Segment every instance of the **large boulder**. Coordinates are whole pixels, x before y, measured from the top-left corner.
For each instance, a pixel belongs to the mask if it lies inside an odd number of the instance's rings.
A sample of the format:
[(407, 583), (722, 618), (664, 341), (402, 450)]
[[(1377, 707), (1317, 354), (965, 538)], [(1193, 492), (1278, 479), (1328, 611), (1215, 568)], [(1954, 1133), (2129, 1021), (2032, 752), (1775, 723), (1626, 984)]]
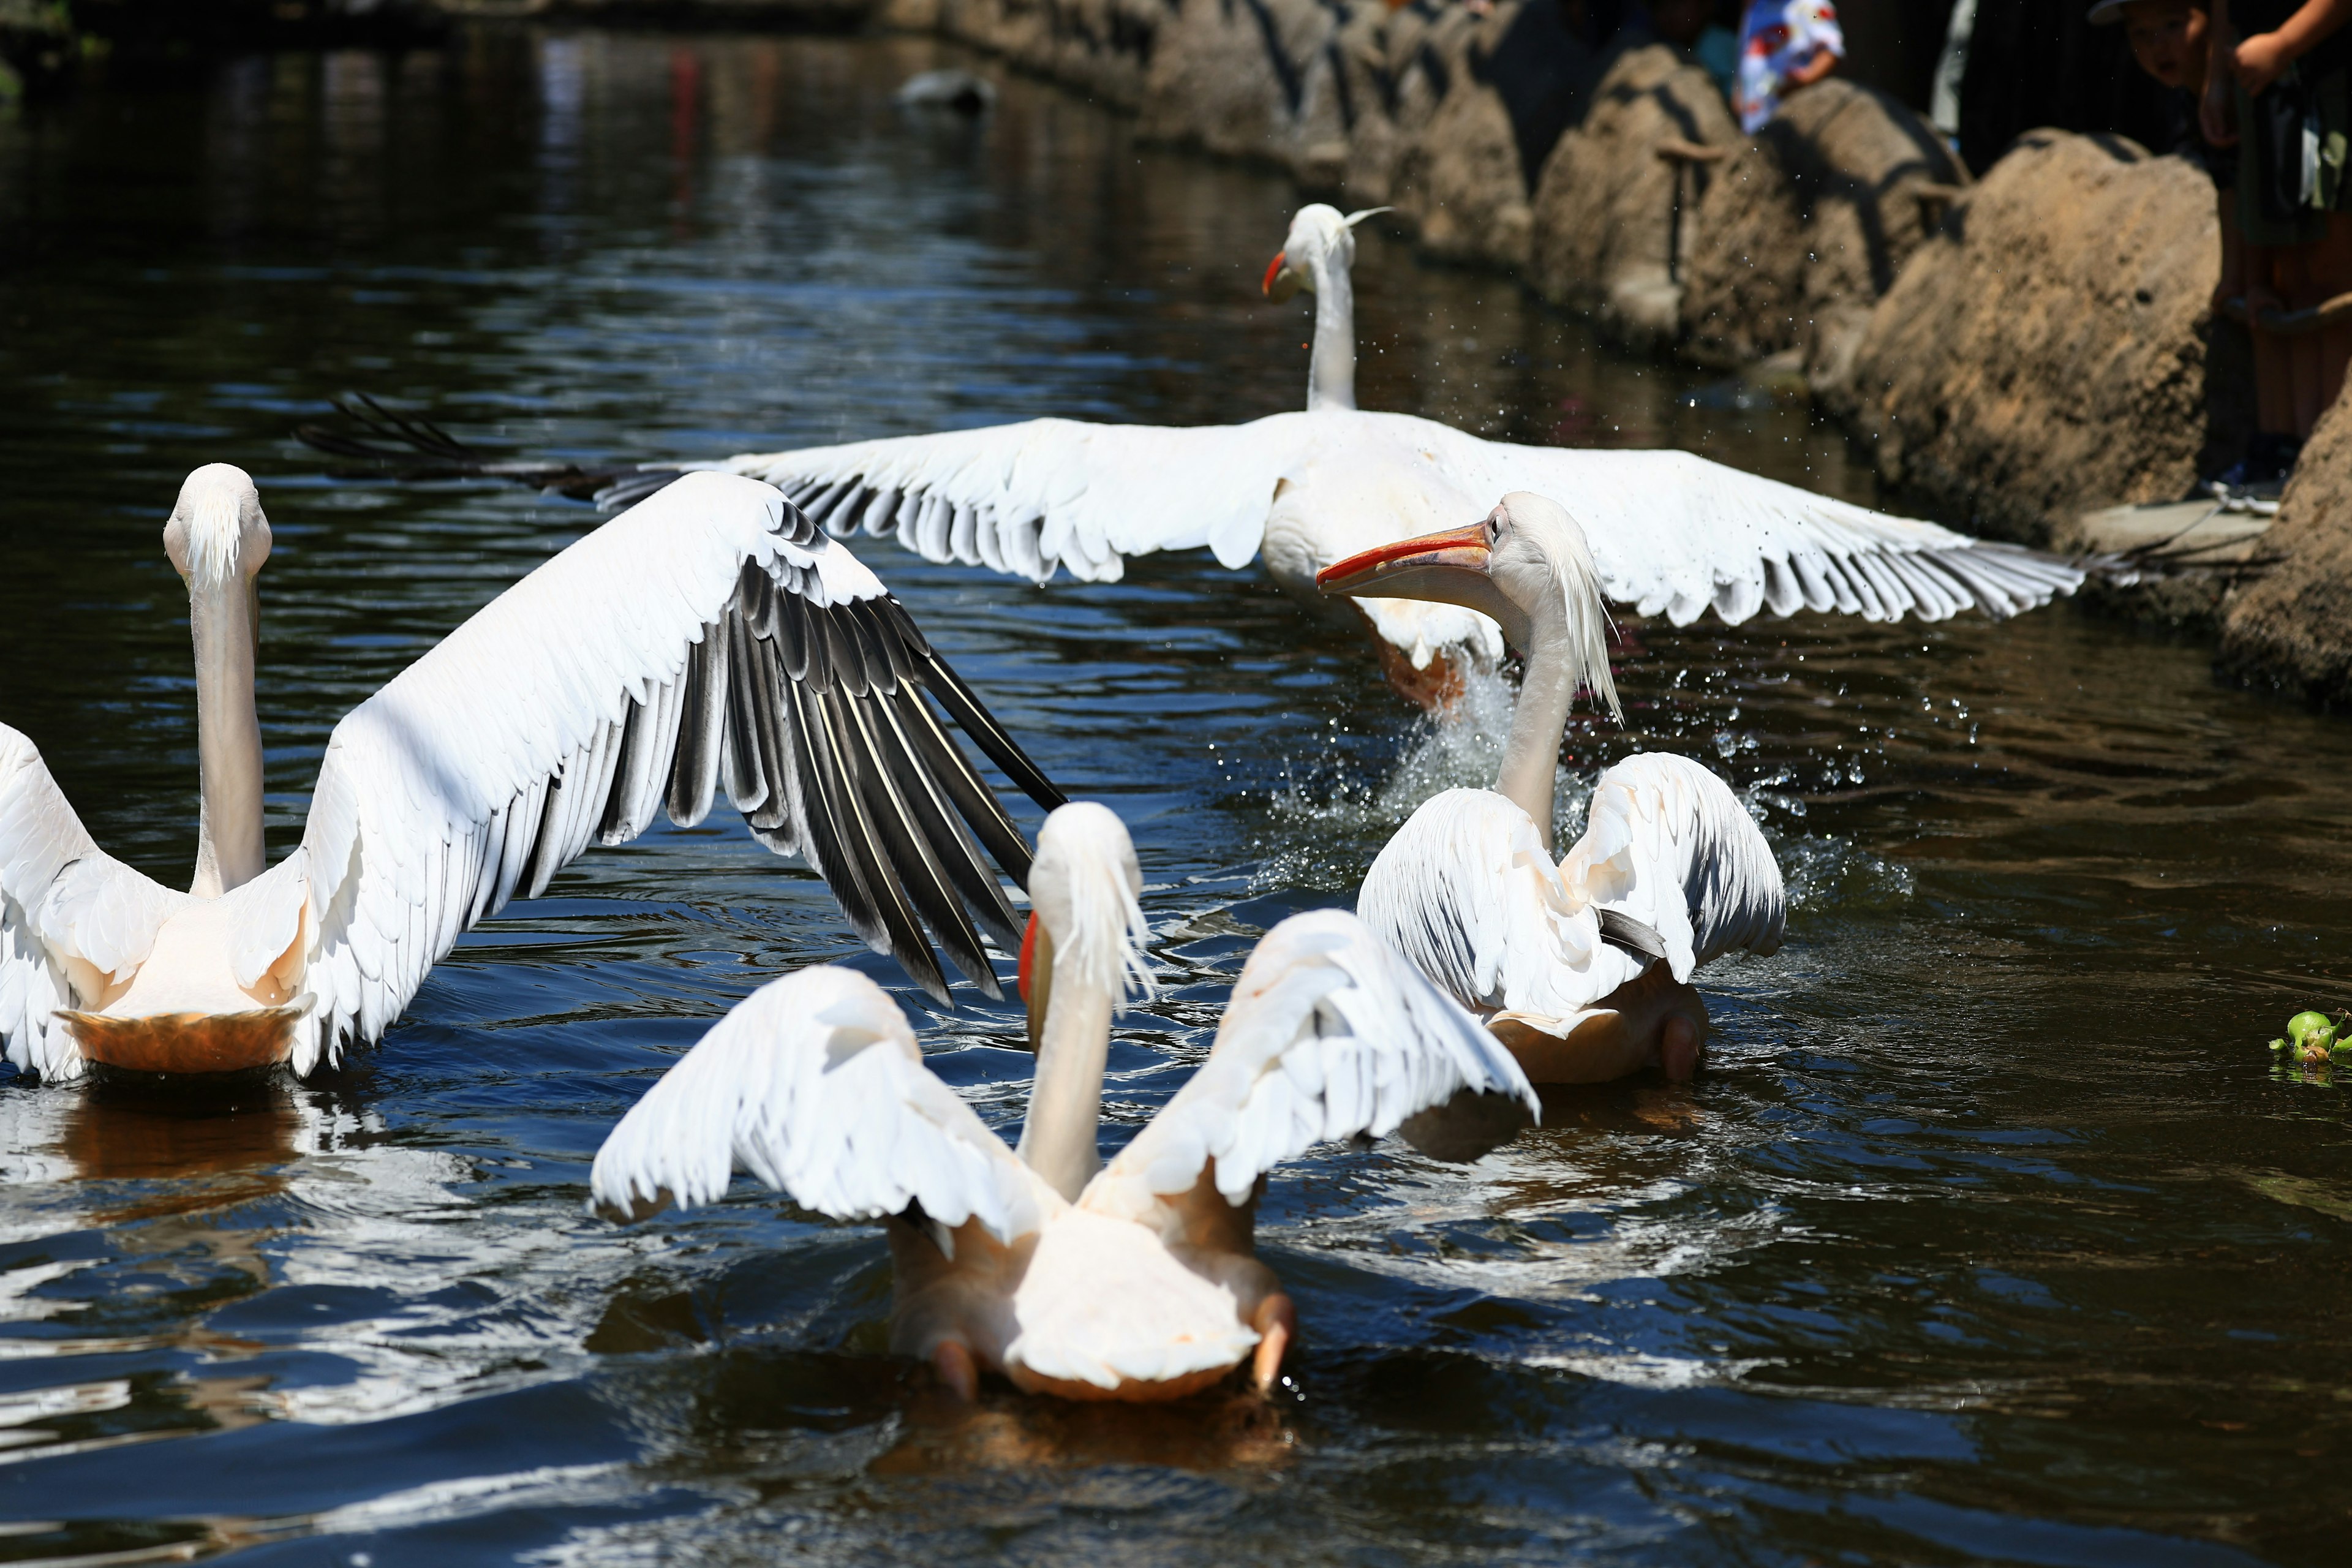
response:
[(1486, 18), (1473, 17), (1465, 7), (1451, 7), (1411, 59), (1399, 101), (1401, 142), (1388, 200), (1417, 229), (1424, 249), (1450, 260), (1521, 265), (1528, 259), (1532, 226), (1528, 193), (1508, 108), (1482, 74), (1491, 51), (1538, 5), (1553, 12), (1548, 0), (1507, 0)]
[(1592, 313), (1606, 330), (1638, 347), (1671, 342), (1678, 333), (1683, 270), (1690, 247), (1695, 213), (1718, 170), (1715, 163), (1662, 157), (1659, 151), (1670, 143), (1730, 149), (1741, 141), (1737, 125), (1713, 79), (1666, 45), (1654, 45), (1623, 53), (1601, 80), (1584, 120), (1564, 134), (1544, 165), (1534, 198), (1531, 280), (1549, 300)]
[[(1224, 155), (1276, 162), (1298, 173), (1317, 172), (1324, 182), (1336, 176), (1348, 134), (1333, 89), (1334, 37), (1348, 16), (1347, 8), (1305, 0), (1180, 0), (1158, 9), (1163, 19), (1147, 52), (1140, 101), (1142, 132), (1152, 139), (1195, 146)], [(1144, 0), (1116, 0), (1118, 4), (1140, 6)]]
[(1777, 115), (1729, 159), (1699, 203), (1681, 304), (1686, 351), (1705, 363), (1737, 363), (1792, 349), (1802, 350), (1809, 376), (1822, 391), (1842, 384), (1873, 308), (1893, 285), (1908, 258), (1932, 231), (1932, 209), (1920, 195), (1965, 183), (1966, 173), (1925, 118), (1877, 89), (1834, 77), (1789, 96)]
[(1145, 76), (1159, 37), (1171, 24), (1167, 7), (1152, 0), (881, 0), (880, 19), (887, 26), (934, 27), (945, 36), (1014, 61), (1025, 68), (1090, 93), (1113, 105), (1132, 110), (1143, 101)]
[[(1824, 399), (1873, 445), (1882, 477), (1977, 531), (2040, 543), (2056, 522), (2097, 507), (2179, 498), (2236, 431), (2209, 414), (2210, 299), (2220, 268), (2214, 189), (2200, 170), (2118, 139), (2041, 131), (2022, 140), (1952, 212), (1939, 233), (1917, 251), (1871, 317), (1846, 378)], [(2210, 406), (2229, 411), (2244, 405), (2239, 367), (2218, 365)]]
[(2352, 410), (2341, 397), (2315, 426), (2284, 495), (2280, 513), (2262, 543), (2277, 563), (2238, 592), (2223, 622), (2223, 660), (2242, 676), (2336, 707), (2352, 706)]

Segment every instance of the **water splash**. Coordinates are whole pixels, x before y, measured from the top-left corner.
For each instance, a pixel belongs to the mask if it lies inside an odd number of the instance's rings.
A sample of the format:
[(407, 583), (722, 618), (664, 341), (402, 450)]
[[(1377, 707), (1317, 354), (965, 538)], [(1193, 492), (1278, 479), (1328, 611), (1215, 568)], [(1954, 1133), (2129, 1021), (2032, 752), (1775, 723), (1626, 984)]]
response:
[[(1254, 842), (1261, 858), (1250, 886), (1253, 893), (1289, 886), (1352, 892), (1381, 847), (1423, 803), (1448, 789), (1493, 787), (1499, 773), (1517, 697), (1517, 683), (1502, 672), (1474, 672), (1466, 677), (1463, 697), (1449, 711), (1414, 718), (1395, 761), (1377, 781), (1352, 771), (1349, 759), (1334, 751), (1285, 765), (1286, 781), (1270, 794), (1268, 816), (1272, 831)], [(1563, 844), (1581, 829), (1598, 770), (1580, 773), (1562, 765), (1555, 774), (1555, 838)]]

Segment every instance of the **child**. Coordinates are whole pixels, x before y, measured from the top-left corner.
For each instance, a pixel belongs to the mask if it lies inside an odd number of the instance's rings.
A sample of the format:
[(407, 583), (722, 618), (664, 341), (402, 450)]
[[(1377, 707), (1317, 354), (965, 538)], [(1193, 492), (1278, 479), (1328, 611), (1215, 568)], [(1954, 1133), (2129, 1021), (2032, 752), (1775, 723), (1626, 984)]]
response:
[(1773, 118), (1784, 95), (1823, 79), (1832, 71), (1844, 53), (1842, 33), (1831, 0), (1749, 0), (1742, 21), (1738, 86), (1733, 100), (1743, 131), (1751, 134)]
[(2201, 122), (2209, 142), (2240, 145), (2237, 216), (2245, 247), (2245, 299), (2255, 321), (2259, 435), (2249, 455), (2247, 480), (2284, 479), (2318, 417), (2337, 398), (2352, 353), (2352, 321), (2301, 333), (2272, 333), (2258, 323), (2264, 310), (2305, 310), (2352, 290), (2352, 0), (2213, 0)]
[[(2144, 72), (2175, 92), (2177, 113), (2167, 151), (2204, 168), (2216, 186), (2221, 240), (2221, 278), (2212, 297), (2215, 310), (2246, 295), (2246, 253), (2238, 224), (2237, 148), (2210, 144), (2200, 133), (2200, 120), (2210, 60), (2210, 0), (2097, 0), (2087, 17), (2093, 25), (2123, 25), (2136, 62)], [(2279, 441), (2292, 424), (2266, 424), (2258, 416), (2258, 428), (2274, 433), (2256, 437), (2244, 459), (2220, 476), (2225, 488), (2275, 481), (2281, 471)], [(2266, 386), (2278, 412), (2288, 410), (2286, 363), (2275, 338), (2266, 332), (2257, 339), (2255, 377), (2260, 403)]]

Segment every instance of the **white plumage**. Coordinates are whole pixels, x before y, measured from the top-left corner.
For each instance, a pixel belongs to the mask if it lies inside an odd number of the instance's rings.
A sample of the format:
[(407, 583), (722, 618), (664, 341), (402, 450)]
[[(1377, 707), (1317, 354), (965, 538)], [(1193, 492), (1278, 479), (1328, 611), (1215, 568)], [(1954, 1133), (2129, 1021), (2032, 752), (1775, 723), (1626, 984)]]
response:
[(1675, 451), (1541, 448), (1489, 441), (1415, 416), (1350, 409), (1278, 414), (1243, 426), (1181, 428), (1092, 426), (1062, 419), (728, 458), (721, 468), (778, 483), (833, 534), (889, 534), (920, 553), (1045, 581), (1058, 569), (1085, 581), (1118, 580), (1126, 556), (1204, 547), (1232, 568), (1265, 551), (1269, 567), (1287, 586), (1307, 586), (1318, 571), (1363, 549), (1476, 516), (1476, 498), (1526, 489), (1563, 499), (1578, 512), (1610, 600), (1685, 626), (1712, 607), (1725, 622), (1810, 610), (1881, 620), (1944, 618), (1971, 606), (2004, 616), (2033, 607), (2080, 584), (2078, 569), (2016, 547), (1979, 541), (1930, 522), (1894, 517)]
[(1362, 884), (1358, 910), (1369, 925), (1454, 997), (1483, 1012), (1559, 1021), (1558, 1034), (1649, 969), (1649, 957), (1601, 938), (1601, 910), (1614, 910), (1652, 929), (1664, 942), (1665, 969), (1676, 983), (1687, 983), (1697, 967), (1737, 948), (1769, 955), (1780, 946), (1787, 911), (1782, 879), (1767, 842), (1729, 787), (1698, 763), (1671, 753), (1639, 753), (1604, 771), (1595, 787), (1584, 833), (1555, 866), (1524, 808), (1492, 790), (1451, 789), (1425, 802), (1381, 850)]
[[(1525, 1078), (1497, 1042), (1348, 913), (1328, 910), (1293, 917), (1268, 932), (1244, 967), (1208, 1059), (1148, 1127), (1071, 1199), (1003, 1142), (923, 1066), (903, 1016), (872, 983), (847, 971), (815, 967), (769, 984), (718, 1025), (624, 1119), (598, 1154), (592, 1178), (594, 1202), (608, 1213), (639, 1216), (662, 1201), (710, 1202), (740, 1166), (810, 1208), (846, 1220), (900, 1215), (893, 1347), (933, 1359), (953, 1381), (971, 1363), (1003, 1370), (1024, 1387), (1086, 1397), (1169, 1398), (1223, 1374), (1288, 1323), (1288, 1302), (1249, 1246), (1256, 1182), (1276, 1164), (1325, 1141), (1385, 1134), (1462, 1095), (1502, 1097), (1520, 1125), (1536, 1109)], [(1125, 898), (1073, 895), (1067, 882), (1120, 879), (1133, 854), (1108, 812), (1081, 803), (1057, 810), (1042, 835), (1034, 886), (1055, 976), (1024, 1151), (1055, 1142), (1037, 1123), (1054, 1116), (1084, 1122), (1063, 1131), (1092, 1140), (1112, 1000), (1141, 962)]]
[[(1043, 805), (1061, 799), (935, 654), (875, 576), (764, 483), (705, 474), (665, 490), (560, 552), (477, 614), (337, 724), (325, 751), (300, 846), (215, 899), (169, 891), (97, 849), (24, 736), (0, 727), (0, 1025), (13, 1061), (54, 1079), (80, 1070), (86, 1037), (130, 1020), (277, 1010), (282, 1058), (301, 1073), (387, 1028), (459, 934), (519, 896), (534, 897), (585, 847), (635, 838), (664, 806), (682, 824), (700, 821), (721, 785), (772, 849), (803, 854), (834, 888), (858, 932), (944, 996), (924, 922), (966, 976), (997, 994), (978, 931), (1017, 944), (1011, 910), (981, 847), (1017, 881), (1027, 873), (1027, 846), (923, 700), (928, 690)], [(213, 692), (250, 719), (251, 686), (217, 685), (205, 649), (208, 626), (236, 637), (242, 616), (208, 613), (215, 589), (236, 612), (259, 563), (248, 558), (242, 573), (193, 578), (206, 774), (200, 888), (225, 823), (249, 813), (257, 869), (259, 752), (214, 749), (224, 725)], [(266, 556), (267, 527), (244, 474), (217, 465), (193, 476), (174, 520), (243, 505)]]

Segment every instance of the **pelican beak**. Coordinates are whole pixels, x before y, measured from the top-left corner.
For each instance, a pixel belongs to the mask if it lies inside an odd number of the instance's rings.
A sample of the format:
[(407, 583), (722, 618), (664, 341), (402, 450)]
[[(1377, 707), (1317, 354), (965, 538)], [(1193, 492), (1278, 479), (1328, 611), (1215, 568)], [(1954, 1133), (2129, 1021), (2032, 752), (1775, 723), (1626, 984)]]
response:
[(1053, 941), (1034, 911), (1025, 930), (1020, 955), (1016, 980), (1018, 991), (1027, 1007), (1026, 1030), (1029, 1047), (1034, 1053), (1040, 1051), (1049, 1002), (1054, 956)]
[(1318, 573), (1318, 590), (1328, 595), (1408, 599), (1457, 605), (1484, 614), (1496, 620), (1508, 643), (1525, 652), (1531, 631), (1527, 613), (1507, 597), (1490, 574), (1491, 549), (1486, 521), (1399, 542), (1353, 555)]
[(1286, 251), (1277, 253), (1269, 264), (1262, 284), (1262, 292), (1267, 298), (1276, 302), (1286, 300), (1294, 295), (1305, 280), (1302, 273), (1289, 266)]
[(1489, 547), (1486, 526), (1483, 522), (1383, 545), (1348, 558), (1320, 571), (1316, 581), (1321, 593), (1341, 596), (1370, 595), (1457, 602), (1464, 578), (1473, 578), (1491, 593), (1488, 573)]

